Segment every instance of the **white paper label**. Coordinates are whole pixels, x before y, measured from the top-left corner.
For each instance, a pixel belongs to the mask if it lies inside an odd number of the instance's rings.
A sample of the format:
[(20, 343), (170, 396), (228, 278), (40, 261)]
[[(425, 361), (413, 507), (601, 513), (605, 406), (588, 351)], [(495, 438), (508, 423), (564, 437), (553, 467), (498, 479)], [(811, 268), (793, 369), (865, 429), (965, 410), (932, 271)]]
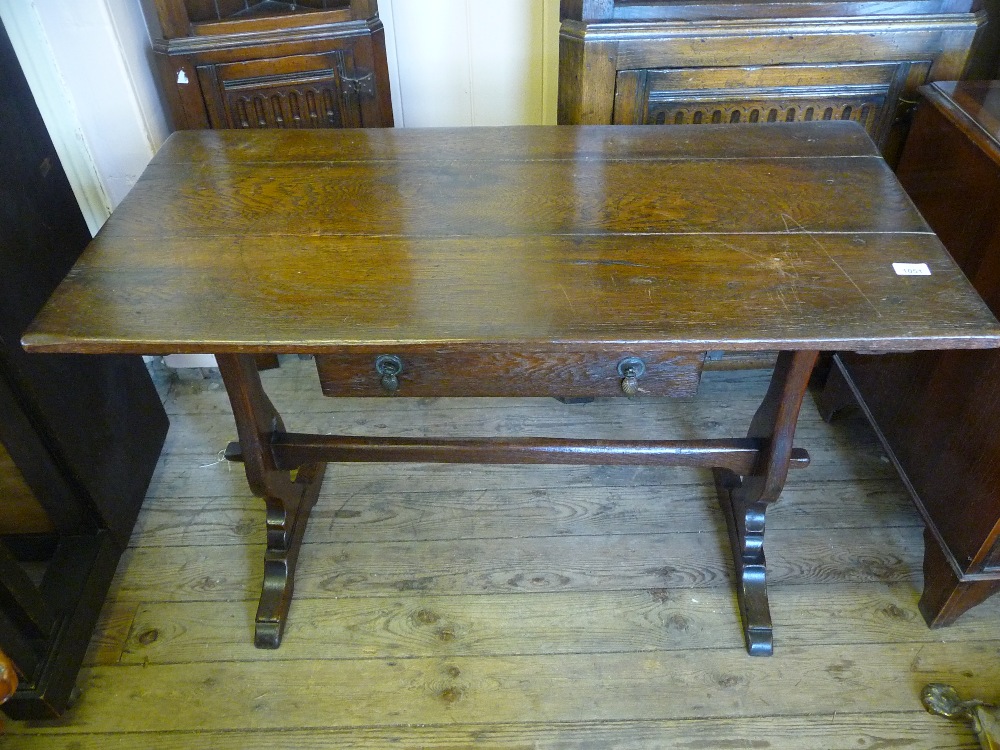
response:
[(177, 84), (188, 84), (189, 80), (187, 75), (185, 71), (182, 69), (178, 71), (177, 78)]
[(892, 267), (897, 275), (906, 276), (928, 276), (932, 274), (926, 263), (892, 263)]

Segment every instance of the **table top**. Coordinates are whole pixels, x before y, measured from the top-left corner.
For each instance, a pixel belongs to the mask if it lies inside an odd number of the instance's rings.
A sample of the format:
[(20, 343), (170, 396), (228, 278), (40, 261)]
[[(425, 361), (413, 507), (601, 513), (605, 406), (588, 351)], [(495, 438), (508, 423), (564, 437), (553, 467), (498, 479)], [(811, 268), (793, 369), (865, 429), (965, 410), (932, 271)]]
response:
[[(570, 347), (586, 343), (648, 344), (680, 350), (845, 349), (866, 351), (1000, 346), (1000, 327), (920, 216), (860, 126), (848, 121), (767, 125), (539, 127), (290, 131), (187, 131), (172, 135), (22, 338), (28, 351), (161, 354), (172, 352), (332, 352), (358, 344)], [(925, 264), (930, 276), (897, 275), (892, 263)]]

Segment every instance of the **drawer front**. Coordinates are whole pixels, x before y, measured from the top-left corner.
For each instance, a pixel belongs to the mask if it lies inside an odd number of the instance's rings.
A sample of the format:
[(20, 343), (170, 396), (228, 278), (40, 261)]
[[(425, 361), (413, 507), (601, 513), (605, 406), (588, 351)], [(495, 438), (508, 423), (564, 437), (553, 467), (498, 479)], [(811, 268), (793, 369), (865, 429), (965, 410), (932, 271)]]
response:
[[(477, 351), (456, 347), (418, 348), (352, 348), (342, 354), (316, 355), (316, 361), (323, 393), (329, 396), (549, 396), (574, 398), (624, 395), (618, 363), (633, 357), (641, 359), (643, 372), (637, 379), (638, 395), (691, 396), (697, 391), (704, 358), (704, 352), (685, 353), (614, 348), (599, 349), (591, 348), (552, 350), (500, 350), (493, 348)], [(383, 376), (376, 370), (376, 359), (389, 356), (398, 357), (402, 367), (395, 379), (396, 390), (391, 390), (392, 378), (383, 386)]]

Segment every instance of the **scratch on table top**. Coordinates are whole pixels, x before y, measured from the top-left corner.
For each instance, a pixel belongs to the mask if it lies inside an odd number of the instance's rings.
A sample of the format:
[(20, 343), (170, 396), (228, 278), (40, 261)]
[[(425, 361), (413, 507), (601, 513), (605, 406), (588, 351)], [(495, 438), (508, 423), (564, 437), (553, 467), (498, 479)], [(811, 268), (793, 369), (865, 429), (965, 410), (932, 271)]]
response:
[(794, 225), (795, 231), (806, 234), (810, 239), (838, 269), (856, 290), (875, 313), (877, 317), (882, 317), (882, 314), (851, 276), (823, 245), (816, 236), (803, 225), (793, 217), (782, 212), (780, 215), (785, 226), (787, 232), (793, 233), (793, 229), (789, 222)]
[(713, 240), (724, 247), (733, 251), (744, 255), (750, 258), (754, 261), (761, 264), (767, 264), (768, 262), (765, 258), (737, 245), (729, 242), (716, 235), (712, 235)]
[(589, 265), (612, 266), (627, 266), (641, 268), (648, 268), (650, 264), (646, 264), (623, 260), (605, 259), (593, 260), (582, 259), (569, 262), (573, 265)]
[(575, 305), (574, 305), (573, 301), (562, 283), (558, 285), (563, 294), (569, 304), (571, 312), (576, 315)]
[[(788, 270), (781, 258), (769, 257), (758, 255), (746, 249), (725, 241), (718, 237), (714, 237), (715, 241), (727, 248), (751, 258), (756, 263), (777, 274), (782, 280), (791, 279), (788, 290), (792, 295), (795, 303), (799, 303), (796, 284), (799, 278), (798, 274)], [(774, 290), (776, 297), (786, 312), (792, 311), (784, 292), (780, 287)]]
[(784, 224), (786, 232), (792, 232), (792, 228), (789, 224), (789, 221), (793, 223), (798, 231), (806, 231), (804, 226), (792, 217), (785, 213), (781, 213), (780, 216)]
[(776, 290), (776, 294), (786, 312), (790, 311), (790, 308), (781, 289), (780, 288)]

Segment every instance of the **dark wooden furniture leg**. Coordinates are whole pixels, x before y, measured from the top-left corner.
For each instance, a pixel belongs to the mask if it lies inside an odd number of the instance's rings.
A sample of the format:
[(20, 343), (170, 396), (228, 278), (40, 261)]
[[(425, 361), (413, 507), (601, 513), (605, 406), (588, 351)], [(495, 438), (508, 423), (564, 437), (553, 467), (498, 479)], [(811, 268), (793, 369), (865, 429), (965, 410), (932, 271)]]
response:
[(251, 491), (265, 500), (267, 537), (262, 593), (255, 620), (255, 645), (259, 648), (277, 648), (280, 644), (293, 592), (295, 566), (310, 511), (316, 501), (326, 468), (326, 463), (312, 463), (292, 472), (276, 468), (270, 446), (276, 434), (284, 432), (284, 426), (278, 413), (263, 389), (254, 355), (217, 355), (217, 361), (231, 402), (238, 433), (242, 457)]
[(929, 627), (934, 628), (948, 626), (969, 609), (979, 604), (993, 594), (1000, 590), (1000, 580), (961, 580), (943, 552), (938, 541), (929, 529), (925, 529), (924, 534), (925, 547), (923, 564), (924, 586), (918, 606)]
[[(855, 384), (846, 373), (842, 355), (837, 355), (834, 366), (819, 398), (819, 411), (824, 420), (831, 421), (843, 406), (858, 406), (874, 429), (883, 447), (892, 460), (925, 520), (923, 569), (924, 587), (918, 606), (929, 627), (934, 628), (948, 626), (969, 609), (979, 604), (1000, 590), (1000, 579), (992, 573), (981, 574), (970, 556), (971, 573), (964, 573), (933, 530), (935, 514), (940, 517), (942, 504), (929, 507), (928, 500), (935, 498), (934, 487), (926, 488), (927, 474), (921, 477), (923, 492), (919, 491), (911, 480), (914, 458), (909, 459), (909, 472), (900, 461), (893, 449), (906, 433), (887, 421), (894, 430), (895, 442), (882, 432), (880, 422)], [(895, 382), (879, 374), (884, 371), (892, 375), (891, 365), (880, 363), (882, 370), (866, 369), (866, 363), (854, 361), (851, 378), (860, 377), (876, 399), (884, 398), (889, 391), (885, 384)], [(915, 372), (921, 366), (916, 363), (907, 366), (909, 372)], [(876, 376), (883, 380), (880, 386), (874, 385)], [(886, 388), (880, 394), (875, 387)], [(895, 364), (902, 362), (897, 358)]]
[(819, 414), (824, 421), (830, 423), (839, 415), (842, 410), (859, 405), (858, 401), (847, 380), (841, 365), (834, 363), (830, 369), (822, 388), (819, 392), (817, 403)]
[(802, 400), (818, 353), (814, 351), (786, 352), (779, 354), (768, 390), (751, 423), (747, 437), (764, 440), (764, 445), (750, 474), (741, 477), (731, 470), (719, 468), (713, 470), (717, 492), (726, 518), (734, 559), (737, 591), (747, 650), (751, 656), (767, 656), (773, 653), (772, 626), (767, 596), (764, 548), (765, 514), (767, 506), (778, 498), (785, 482), (792, 453), (794, 432)]

